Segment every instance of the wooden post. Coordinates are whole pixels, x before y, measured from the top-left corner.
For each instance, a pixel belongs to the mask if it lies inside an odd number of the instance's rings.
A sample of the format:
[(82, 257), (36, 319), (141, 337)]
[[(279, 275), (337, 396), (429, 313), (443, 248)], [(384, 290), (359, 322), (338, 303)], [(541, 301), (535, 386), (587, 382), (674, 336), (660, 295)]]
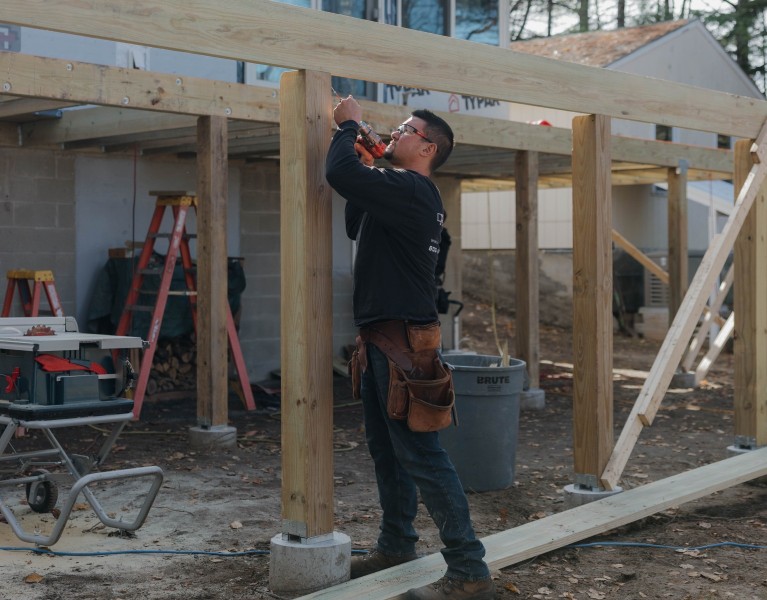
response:
[(573, 330), (574, 390), (573, 398), (575, 483), (593, 489), (600, 488), (599, 476), (607, 463), (613, 447), (612, 316), (612, 231), (610, 133), (610, 119), (602, 115), (588, 115), (573, 119)]
[(516, 353), (521, 360), (525, 361), (529, 378), (529, 389), (539, 388), (539, 287), (538, 238), (538, 152), (517, 151), (515, 162), (516, 237), (515, 283), (516, 295)]
[(198, 425), (205, 427), (226, 425), (228, 416), (227, 271), (227, 242), (226, 238), (228, 182), (227, 139), (227, 119), (223, 117), (199, 117), (197, 131), (198, 144), (197, 167), (198, 222), (197, 227), (197, 312), (197, 413)]
[(332, 435), (333, 418), (332, 307), (332, 217), (331, 190), (325, 178), (324, 164), (331, 134), (331, 90), (329, 74), (310, 71), (295, 71), (282, 74), (280, 89), (281, 287), (282, 441), (282, 534), (300, 540), (333, 533), (333, 458)]
[[(767, 444), (767, 222), (766, 189), (762, 184), (749, 211), (734, 245), (734, 261), (735, 367), (734, 397), (735, 427), (735, 444), (739, 447), (752, 449)], [(752, 140), (736, 141), (734, 177), (735, 191), (739, 192), (744, 184), (753, 164), (751, 152)]]
[(669, 325), (673, 322), (674, 317), (680, 306), (688, 288), (688, 264), (687, 171), (687, 163), (683, 159), (677, 169), (668, 169), (668, 269), (670, 293), (669, 304)]

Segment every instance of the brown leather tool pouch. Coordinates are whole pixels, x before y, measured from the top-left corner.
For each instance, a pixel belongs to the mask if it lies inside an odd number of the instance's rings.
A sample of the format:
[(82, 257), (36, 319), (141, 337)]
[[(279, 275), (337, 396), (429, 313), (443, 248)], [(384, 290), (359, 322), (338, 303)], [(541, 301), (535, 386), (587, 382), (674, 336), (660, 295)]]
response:
[(416, 432), (425, 432), (438, 431), (447, 427), (451, 424), (455, 400), (451, 371), (444, 366), (434, 351), (434, 378), (427, 380), (407, 380), (408, 400), (409, 404), (407, 416), (407, 423), (410, 430)]
[(389, 369), (389, 383), (387, 401), (387, 412), (389, 417), (396, 420), (407, 420), (410, 430), (420, 432), (435, 431), (448, 427), (454, 414), (454, 395), (451, 371), (444, 366), (438, 354), (441, 343), (439, 322), (423, 325), (412, 325), (402, 321), (384, 321), (361, 329), (358, 341), (358, 352), (360, 347), (359, 341), (373, 343), (388, 357)]

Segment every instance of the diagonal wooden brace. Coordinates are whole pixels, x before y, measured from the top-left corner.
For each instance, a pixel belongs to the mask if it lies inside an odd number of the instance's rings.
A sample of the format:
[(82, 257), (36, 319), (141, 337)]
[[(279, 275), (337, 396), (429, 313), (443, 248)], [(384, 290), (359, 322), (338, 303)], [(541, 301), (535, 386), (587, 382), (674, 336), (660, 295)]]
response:
[(676, 369), (680, 362), (716, 279), (722, 270), (739, 232), (767, 175), (767, 166), (764, 159), (767, 152), (767, 124), (764, 124), (751, 150), (754, 164), (737, 198), (733, 209), (721, 233), (715, 236), (708, 248), (666, 336), (643, 387), (627, 420), (600, 479), (600, 484), (607, 490), (614, 489), (643, 427), (651, 425)]

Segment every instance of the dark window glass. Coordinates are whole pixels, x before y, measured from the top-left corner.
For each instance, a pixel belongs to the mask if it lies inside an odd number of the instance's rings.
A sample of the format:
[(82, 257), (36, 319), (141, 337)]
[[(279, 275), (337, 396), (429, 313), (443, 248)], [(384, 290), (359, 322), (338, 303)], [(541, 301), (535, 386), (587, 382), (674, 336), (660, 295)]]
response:
[(447, 17), (448, 13), (446, 0), (402, 0), (402, 26), (408, 28), (431, 33), (443, 35), (447, 35)]
[(456, 0), (455, 5), (456, 12), (455, 23), (455, 37), (496, 46), (499, 45), (499, 27), (498, 0)]

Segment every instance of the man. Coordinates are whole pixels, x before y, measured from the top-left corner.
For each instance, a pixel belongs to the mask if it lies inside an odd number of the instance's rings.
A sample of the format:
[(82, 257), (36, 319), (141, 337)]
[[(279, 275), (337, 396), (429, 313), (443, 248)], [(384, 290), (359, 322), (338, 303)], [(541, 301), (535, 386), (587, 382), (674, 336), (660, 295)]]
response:
[[(338, 103), (333, 112), (337, 128), (328, 153), (326, 178), (333, 188), (346, 199), (346, 235), (358, 241), (354, 275), (354, 318), (363, 340), (365, 332), (382, 326), (421, 327), (437, 323), (434, 276), (444, 213), (441, 197), (430, 176), (451, 154), (454, 141), (452, 130), (446, 122), (427, 110), (416, 110), (393, 134), (384, 156), (394, 168), (373, 168), (373, 158), (356, 139), (363, 110), (351, 95)], [(387, 408), (390, 369), (388, 356), (380, 343), (369, 342), (363, 346), (361, 388), (367, 442), (375, 467), (378, 490), (383, 513), (376, 549), (365, 556), (352, 559), (351, 574), (352, 579), (416, 559), (415, 545), (418, 537), (413, 525), (417, 510), (417, 490), (439, 530), (447, 572), (437, 583), (410, 590), (406, 597), (411, 600), (488, 600), (495, 597), (495, 587), (483, 558), (486, 551), (473, 532), (468, 503), (453, 465), (439, 443), (438, 432), (412, 432), (405, 421), (388, 417)]]

